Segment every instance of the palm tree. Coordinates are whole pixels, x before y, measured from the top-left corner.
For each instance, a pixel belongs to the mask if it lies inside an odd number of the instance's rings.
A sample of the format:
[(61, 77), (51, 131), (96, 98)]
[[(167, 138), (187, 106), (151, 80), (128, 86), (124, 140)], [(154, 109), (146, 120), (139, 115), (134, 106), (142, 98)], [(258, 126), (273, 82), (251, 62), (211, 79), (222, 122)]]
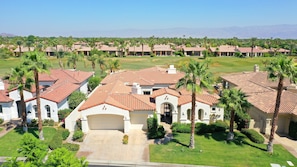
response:
[(93, 55), (87, 57), (87, 60), (91, 62), (93, 71), (95, 71), (96, 64), (95, 63), (98, 58), (98, 55), (97, 54), (93, 54)]
[(212, 80), (211, 75), (208, 70), (208, 65), (206, 61), (202, 62), (198, 62), (192, 59), (191, 59), (189, 63), (181, 69), (183, 70), (181, 71), (185, 72), (185, 76), (179, 80), (177, 84), (176, 83), (176, 88), (179, 88), (184, 87), (191, 91), (192, 95), (191, 119), (191, 132), (189, 148), (194, 149), (195, 147), (194, 139), (195, 129), (195, 111), (196, 95), (197, 91), (198, 93), (202, 92), (203, 88), (205, 88), (210, 89), (211, 87)]
[(19, 50), (19, 55), (17, 56), (21, 56), (21, 46), (23, 42), (20, 40), (19, 40), (15, 43), (17, 43)]
[(26, 89), (31, 89), (31, 85), (33, 82), (32, 76), (31, 75), (32, 73), (26, 70), (27, 69), (23, 66), (17, 66), (19, 67), (12, 68), (11, 74), (9, 76), (9, 81), (14, 88), (17, 87), (18, 91), (19, 89), (20, 99), (20, 106), (22, 114), (22, 119), (23, 131), (26, 132), (28, 131), (27, 126), (27, 116), (25, 103), (24, 98), (24, 94), (23, 90)]
[(62, 58), (64, 57), (65, 53), (63, 50), (60, 50), (55, 53), (55, 54), (57, 57), (59, 61), (59, 64), (60, 68), (64, 69), (63, 68)]
[(235, 114), (237, 113), (246, 111), (246, 110), (250, 105), (246, 98), (247, 96), (240, 90), (233, 88), (229, 89), (227, 89), (223, 90), (222, 95), (219, 100), (219, 106), (221, 106), (224, 108), (225, 112), (230, 114), (230, 124), (229, 131), (228, 135), (227, 140), (233, 140), (234, 136), (234, 122)]
[(110, 68), (110, 73), (116, 72), (114, 71), (117, 70), (120, 68), (120, 61), (118, 59), (112, 60), (114, 59), (110, 59), (108, 62), (109, 70)]
[(255, 43), (257, 39), (258, 38), (253, 37), (252, 39), (251, 37), (251, 57), (255, 56), (254, 55), (254, 51), (253, 53), (255, 47)]
[(100, 56), (99, 56), (97, 60), (97, 64), (98, 63), (101, 70), (101, 75), (102, 75), (104, 70), (106, 66), (106, 63), (104, 58)]
[(80, 59), (81, 61), (83, 56), (84, 55), (71, 53), (68, 58), (67, 65), (70, 66), (72, 64), (73, 69), (76, 69), (77, 67), (77, 63)]
[(30, 71), (33, 71), (34, 77), (35, 86), (36, 92), (36, 101), (37, 105), (38, 121), (39, 139), (42, 140), (44, 140), (44, 138), (42, 126), (41, 109), (40, 102), (40, 98), (39, 79), (39, 73), (49, 72), (49, 66), (50, 68), (49, 62), (43, 52), (39, 52), (35, 51), (36, 52), (28, 52), (25, 56), (23, 61), (23, 65)]
[(270, 153), (273, 153), (273, 144), (275, 129), (277, 123), (279, 111), (280, 110), (281, 98), (284, 86), (284, 80), (285, 78), (289, 78), (291, 82), (296, 82), (297, 67), (293, 65), (295, 64), (294, 63), (293, 59), (288, 58), (283, 55), (281, 55), (274, 59), (273, 59), (267, 67), (268, 74), (268, 78), (274, 81), (278, 79), (277, 95), (276, 99), (274, 112), (272, 120), (271, 130), (269, 140), (267, 147), (267, 151)]

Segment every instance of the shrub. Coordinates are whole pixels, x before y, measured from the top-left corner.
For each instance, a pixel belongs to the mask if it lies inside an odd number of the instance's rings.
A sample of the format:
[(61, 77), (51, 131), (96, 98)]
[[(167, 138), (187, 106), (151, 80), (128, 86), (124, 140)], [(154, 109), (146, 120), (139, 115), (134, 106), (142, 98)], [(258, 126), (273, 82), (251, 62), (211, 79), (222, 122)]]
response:
[(297, 139), (297, 122), (290, 121), (289, 128), (289, 136), (293, 138), (293, 139)]
[(71, 109), (75, 109), (82, 101), (86, 99), (86, 95), (84, 93), (77, 91), (73, 92), (69, 97), (68, 104), (69, 102), (69, 108)]
[(123, 144), (128, 144), (128, 135), (124, 135), (122, 140)]
[(62, 109), (64, 110), (59, 110), (58, 113), (59, 120), (64, 122), (64, 119), (70, 114), (72, 110), (70, 109)]
[(44, 119), (42, 123), (43, 126), (54, 126), (54, 120), (52, 119)]
[(76, 130), (73, 135), (72, 139), (74, 140), (72, 141), (82, 141), (84, 135), (82, 131), (80, 130)]
[(52, 150), (56, 149), (62, 146), (62, 139), (63, 141), (61, 134), (60, 133), (56, 133), (53, 137), (51, 141), (49, 143), (49, 148)]
[(241, 132), (247, 136), (250, 140), (256, 143), (260, 143), (260, 144), (264, 143), (264, 137), (261, 135), (256, 131), (252, 129), (242, 129)]
[(237, 129), (240, 130), (244, 128), (247, 129), (249, 128), (250, 116), (246, 113), (237, 113), (235, 116), (235, 120), (234, 120), (237, 125)]
[(217, 121), (213, 124), (210, 125), (215, 126), (214, 131), (215, 132), (225, 132), (228, 128), (228, 124), (226, 122), (219, 120)]
[(38, 125), (38, 120), (36, 119), (32, 119), (30, 123), (27, 125), (30, 127), (37, 127)]
[(66, 140), (70, 133), (68, 129), (60, 128), (58, 128), (58, 133), (60, 133), (60, 136), (61, 134), (63, 140)]
[(180, 123), (173, 123), (171, 127), (172, 131), (172, 132), (185, 133), (189, 133), (191, 132), (191, 128), (190, 124)]
[(88, 89), (89, 91), (93, 91), (99, 84), (101, 80), (99, 77), (93, 77), (89, 79), (88, 82)]
[(148, 138), (150, 139), (163, 138), (165, 134), (165, 131), (163, 126), (159, 126), (158, 123), (157, 116), (155, 113), (154, 116), (152, 118), (148, 118), (147, 120), (148, 134)]
[(66, 143), (62, 144), (62, 146), (63, 147), (70, 151), (78, 151), (80, 147), (80, 145), (78, 144), (69, 143)]
[(4, 121), (4, 119), (0, 118), (0, 123), (1, 125)]
[(82, 126), (81, 121), (79, 118), (76, 122), (76, 129), (78, 130), (82, 130)]

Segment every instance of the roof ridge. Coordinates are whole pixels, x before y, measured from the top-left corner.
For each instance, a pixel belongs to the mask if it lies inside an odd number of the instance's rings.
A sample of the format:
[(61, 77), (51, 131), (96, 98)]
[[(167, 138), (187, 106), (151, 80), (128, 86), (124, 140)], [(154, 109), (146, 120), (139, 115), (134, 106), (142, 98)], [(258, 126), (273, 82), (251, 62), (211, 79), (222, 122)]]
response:
[[(58, 69), (67, 74), (66, 75), (67, 75), (73, 79), (74, 79), (75, 81), (80, 82), (76, 78), (70, 75), (68, 72), (66, 72), (66, 70), (63, 69)], [(74, 72), (77, 72), (76, 70)], [(79, 72), (79, 71), (78, 72)]]

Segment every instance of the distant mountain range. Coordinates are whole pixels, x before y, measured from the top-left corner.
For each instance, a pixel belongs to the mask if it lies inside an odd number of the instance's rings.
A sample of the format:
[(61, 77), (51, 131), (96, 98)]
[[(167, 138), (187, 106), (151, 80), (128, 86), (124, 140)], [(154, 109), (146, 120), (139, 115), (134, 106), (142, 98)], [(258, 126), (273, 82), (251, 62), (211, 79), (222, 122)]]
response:
[[(101, 30), (83, 31), (65, 32), (61, 32), (62, 36), (85, 37), (153, 37), (151, 36), (158, 37), (179, 37), (184, 38), (182, 37), (188, 38), (190, 37), (195, 38), (201, 38), (205, 37), (212, 38), (231, 38), (235, 37), (240, 38), (249, 38), (253, 37), (262, 38), (270, 38), (293, 39), (297, 39), (297, 25), (284, 24), (284, 25), (257, 26), (237, 27), (212, 28), (179, 28), (157, 29), (130, 29), (108, 30)], [(11, 34), (2, 33), (0, 36), (15, 36)], [(47, 36), (60, 36), (60, 34), (53, 35), (44, 35)], [(32, 33), (33, 35), (42, 36), (36, 34)]]
[(0, 36), (3, 37), (12, 37), (16, 35), (5, 33), (1, 33)]

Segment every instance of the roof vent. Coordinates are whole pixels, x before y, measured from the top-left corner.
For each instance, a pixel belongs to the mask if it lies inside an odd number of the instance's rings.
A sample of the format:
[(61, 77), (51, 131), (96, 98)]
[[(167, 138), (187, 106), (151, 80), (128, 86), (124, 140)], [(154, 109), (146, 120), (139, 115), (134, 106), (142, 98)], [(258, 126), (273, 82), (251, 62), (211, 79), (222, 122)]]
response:
[(175, 69), (174, 65), (170, 65), (167, 71), (169, 75), (170, 74), (176, 74), (176, 67)]

